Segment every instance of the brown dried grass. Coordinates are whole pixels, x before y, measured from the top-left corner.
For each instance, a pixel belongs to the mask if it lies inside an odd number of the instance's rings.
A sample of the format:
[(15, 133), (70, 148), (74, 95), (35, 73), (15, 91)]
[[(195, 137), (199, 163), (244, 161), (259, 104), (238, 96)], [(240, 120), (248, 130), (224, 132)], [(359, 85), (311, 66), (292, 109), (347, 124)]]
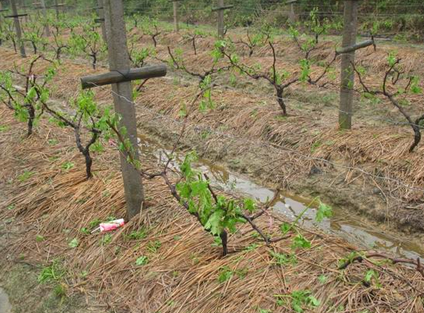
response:
[[(330, 120), (336, 120), (335, 112), (327, 112), (325, 117), (322, 113), (315, 117), (311, 117), (300, 110), (294, 109), (290, 117), (283, 120), (278, 119), (279, 110), (273, 102), (272, 93), (264, 98), (261, 94), (249, 95), (237, 90), (219, 90), (214, 92), (214, 100), (218, 105), (218, 109), (206, 113), (201, 113), (196, 110), (197, 102), (187, 109), (191, 112), (190, 119), (193, 129), (199, 125), (203, 128), (214, 130), (224, 127), (236, 136), (243, 133), (243, 137), (259, 139), (284, 147), (295, 147), (297, 151), (311, 157), (322, 157), (332, 160), (348, 160), (348, 166), (354, 166), (365, 164), (369, 167), (364, 170), (373, 170), (375, 163), (379, 163), (379, 170), (414, 187), (423, 187), (422, 148), (418, 147), (418, 151), (413, 154), (406, 153), (412, 137), (407, 129), (391, 126), (370, 127), (363, 125), (358, 120), (359, 127), (348, 133), (340, 134)], [(176, 86), (164, 78), (148, 84), (147, 92), (143, 92), (140, 103), (157, 112), (173, 118), (177, 118), (182, 103), (190, 104), (191, 98), (196, 92), (196, 87), (190, 85)], [(87, 66), (67, 63), (59, 74), (54, 90), (55, 95), (63, 99), (68, 99), (77, 93), (78, 87), (78, 77), (91, 73), (100, 71), (87, 70)], [(107, 87), (96, 90), (98, 99), (106, 103), (110, 101), (110, 93)], [(20, 65), (26, 62), (16, 58), (12, 53), (6, 53), (5, 59)], [(419, 200), (422, 194), (418, 192), (411, 192), (414, 196), (410, 198), (411, 190), (407, 190), (405, 199)], [(204, 63), (211, 58), (204, 54), (198, 57), (200, 63)], [(314, 144), (319, 146), (312, 153), (311, 148)], [(189, 62), (194, 65), (199, 62)], [(41, 65), (40, 70), (45, 67)]]
[[(107, 152), (101, 156), (97, 156), (94, 164), (95, 178), (89, 181), (85, 180), (82, 158), (73, 146), (72, 137), (66, 131), (41, 123), (34, 137), (22, 140), (24, 125), (16, 123), (9, 111), (1, 110), (2, 124), (11, 127), (0, 134), (2, 166), (0, 173), (1, 181), (8, 182), (6, 199), (0, 201), (0, 217), (4, 219), (14, 217), (13, 225), (25, 230), (8, 245), (7, 252), (28, 262), (51, 264), (52, 260), (59, 259), (67, 271), (66, 281), (70, 292), (80, 292), (96, 298), (114, 311), (141, 312), (257, 312), (259, 307), (277, 312), (292, 312), (289, 303), (277, 308), (274, 294), (287, 295), (296, 290), (310, 290), (322, 303), (318, 308), (306, 310), (312, 312), (357, 312), (368, 309), (372, 312), (423, 312), (423, 300), (424, 280), (415, 270), (398, 265), (374, 264), (367, 261), (353, 264), (344, 271), (337, 270), (338, 261), (356, 249), (344, 241), (312, 230), (303, 230), (304, 235), (312, 242), (312, 249), (296, 251), (297, 262), (283, 266), (276, 264), (269, 252), (291, 253), (290, 238), (268, 247), (249, 235), (248, 227), (243, 227), (230, 238), (230, 256), (222, 258), (218, 247), (212, 246), (212, 238), (202, 230), (192, 217), (173, 200), (163, 183), (157, 180), (146, 182), (147, 203), (143, 213), (124, 227), (113, 233), (109, 244), (102, 244), (102, 235), (84, 235), (79, 231), (95, 218), (104, 220), (109, 216), (121, 217), (125, 214), (123, 189), (118, 169), (117, 152)], [(368, 288), (361, 283), (368, 269), (373, 269), (379, 273), (380, 289), (374, 283)], [(278, 232), (277, 224), (269, 219), (281, 221), (281, 217), (273, 215), (257, 222), (269, 233)], [(130, 241), (126, 235), (141, 228), (148, 229), (148, 238)], [(235, 272), (229, 280), (219, 284), (218, 278), (224, 267)], [(75, 161), (76, 167), (68, 172), (60, 170), (60, 164), (69, 160)], [(30, 170), (35, 173), (24, 182), (17, 181), (17, 175), (25, 170)], [(149, 257), (149, 264), (137, 267), (135, 261), (141, 254)], [(162, 244), (156, 253), (148, 250), (149, 243), (159, 240)], [(57, 138), (61, 144), (54, 148), (47, 145), (47, 139)], [(76, 249), (69, 248), (68, 243), (72, 238), (78, 238), (80, 243)], [(318, 282), (319, 275), (326, 275), (326, 283)], [(42, 235), (46, 240), (37, 243), (36, 235)], [(259, 246), (255, 249), (244, 249), (255, 243)], [(14, 210), (5, 209), (10, 204), (16, 205)], [(88, 276), (80, 275), (87, 270)]]
[[(424, 172), (423, 166), (424, 150), (421, 144), (414, 154), (407, 153), (412, 137), (411, 132), (406, 128), (379, 123), (378, 126), (370, 126), (368, 121), (356, 121), (354, 130), (343, 133), (337, 131), (335, 123), (337, 111), (331, 108), (290, 108), (291, 116), (279, 119), (279, 112), (272, 95), (259, 92), (246, 93), (242, 90), (215, 90), (213, 96), (218, 108), (202, 114), (197, 109), (198, 102), (191, 105), (193, 95), (197, 93), (196, 86), (190, 82), (176, 85), (167, 79), (158, 79), (148, 83), (138, 100), (140, 124), (145, 125), (157, 118), (163, 123), (163, 133), (178, 132), (181, 125), (173, 121), (178, 117), (182, 103), (186, 103), (190, 112), (189, 122), (186, 140), (186, 145), (195, 145), (204, 134), (208, 136), (207, 140), (202, 140), (202, 151), (210, 156), (216, 155), (216, 159), (223, 159), (225, 155), (237, 151), (240, 155), (251, 154), (250, 148), (252, 144), (268, 151), (263, 159), (268, 162), (259, 169), (260, 177), (288, 188), (294, 180), (308, 174), (313, 166), (332, 169), (334, 165), (341, 168), (339, 175), (344, 176), (345, 183), (349, 184), (355, 181), (359, 185), (370, 185), (381, 189), (390, 207), (404, 207), (408, 204), (419, 205), (423, 198)], [(53, 86), (54, 97), (66, 100), (76, 95), (79, 83), (78, 77), (88, 74), (101, 72), (103, 69), (91, 70), (85, 65), (65, 61)], [(199, 64), (204, 64), (212, 58), (199, 48), (200, 55), (189, 58), (189, 64), (195, 67)], [(2, 51), (6, 61), (4, 68), (11, 68), (13, 63), (22, 64), (26, 63), (11, 52)], [(98, 100), (104, 103), (110, 103), (111, 99), (108, 86), (96, 90)], [(318, 98), (325, 95), (315, 90), (302, 89), (302, 93), (316, 93)], [(417, 59), (411, 57), (407, 59), (413, 67)], [(373, 65), (378, 58), (369, 54)], [(176, 41), (176, 35), (172, 33), (170, 40)], [(296, 49), (291, 45), (286, 45), (285, 49)], [(422, 98), (413, 103), (420, 106)], [(257, 58), (258, 61), (269, 62), (262, 58)], [(380, 176), (389, 177), (389, 180), (379, 178)], [(351, 170), (353, 166), (360, 170)], [(158, 49), (165, 51), (164, 46)]]

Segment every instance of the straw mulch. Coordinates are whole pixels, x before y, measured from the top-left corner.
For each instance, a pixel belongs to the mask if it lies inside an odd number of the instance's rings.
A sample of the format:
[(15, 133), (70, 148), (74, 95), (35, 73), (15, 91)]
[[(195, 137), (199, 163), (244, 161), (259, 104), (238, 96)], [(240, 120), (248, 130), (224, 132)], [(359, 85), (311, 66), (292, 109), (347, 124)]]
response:
[[(409, 128), (387, 124), (379, 119), (399, 120), (399, 114), (392, 110), (387, 113), (387, 105), (381, 104), (374, 108), (361, 108), (357, 113), (360, 117), (355, 122), (353, 131), (340, 133), (337, 128), (337, 107), (333, 104), (320, 103), (327, 93), (304, 89), (290, 91), (306, 94), (314, 92), (317, 104), (289, 100), (289, 117), (282, 118), (272, 95), (265, 92), (218, 89), (213, 91), (213, 99), (217, 107), (205, 113), (198, 112), (198, 103), (191, 103), (198, 90), (193, 81), (182, 80), (179, 85), (167, 77), (149, 81), (136, 101), (140, 127), (162, 138), (171, 139), (181, 131), (182, 123), (177, 121), (182, 105), (186, 105), (189, 115), (186, 134), (183, 141), (186, 146), (193, 147), (209, 158), (228, 163), (237, 170), (247, 173), (280, 187), (305, 192), (305, 179), (309, 178), (311, 171), (317, 168), (325, 174), (310, 188), (312, 192), (326, 193), (332, 191), (335, 183), (344, 188), (341, 204), (345, 205), (349, 197), (349, 207), (383, 221), (393, 221), (396, 225), (411, 227), (416, 230), (424, 230), (423, 208), (424, 188), (424, 145), (420, 144), (414, 153), (407, 153), (412, 141), (412, 132)], [(52, 88), (52, 97), (65, 101), (77, 95), (79, 87), (79, 77), (89, 74), (103, 72), (103, 69), (93, 70), (87, 65), (64, 61)], [(11, 68), (14, 63), (21, 65), (26, 62), (8, 50), (2, 50), (2, 55), (7, 62), (2, 64), (2, 68)], [(97, 99), (106, 105), (111, 103), (110, 86), (95, 89)], [(196, 59), (204, 62), (211, 57), (204, 52), (190, 60), (196, 66)], [(415, 109), (421, 109), (422, 99), (415, 101), (412, 97)], [(413, 65), (419, 61), (416, 57), (406, 58)], [(47, 64), (39, 63), (37, 70), (41, 71)], [(357, 196), (358, 192), (362, 195), (360, 200)], [(378, 115), (383, 112), (390, 115)]]
[[(146, 181), (146, 200), (144, 212), (121, 229), (109, 235), (85, 235), (79, 230), (95, 219), (104, 220), (111, 216), (120, 217), (125, 216), (125, 206), (116, 150), (97, 156), (94, 164), (95, 178), (89, 181), (85, 180), (82, 158), (73, 146), (72, 133), (46, 125), (47, 121), (42, 121), (37, 134), (30, 138), (22, 139), (24, 125), (15, 123), (11, 113), (1, 109), (2, 125), (9, 127), (0, 133), (2, 167), (0, 171), (1, 188), (7, 193), (6, 198), (0, 200), (0, 216), (3, 220), (13, 218), (12, 226), (19, 227), (22, 231), (19, 236), (9, 242), (8, 248), (1, 254), (23, 259), (27, 262), (49, 264), (56, 260), (66, 269), (67, 275), (64, 279), (69, 293), (80, 292), (97, 299), (107, 308), (117, 312), (256, 312), (265, 309), (275, 312), (293, 312), (290, 293), (307, 290), (320, 300), (320, 305), (314, 308), (303, 305), (305, 312), (423, 312), (424, 278), (414, 269), (386, 262), (374, 263), (367, 261), (352, 264), (345, 270), (338, 270), (338, 261), (353, 252), (355, 248), (340, 240), (315, 231), (302, 231), (312, 243), (311, 249), (293, 251), (290, 247), (292, 237), (268, 247), (263, 244), (245, 226), (230, 238), (230, 254), (223, 259), (219, 247), (214, 246), (212, 238), (202, 230), (193, 218), (173, 200), (164, 184), (160, 180)], [(258, 222), (263, 229), (270, 233), (278, 232), (279, 216), (269, 216)], [(296, 260), (281, 265), (270, 255), (270, 251), (286, 254), (295, 253)], [(147, 238), (131, 240), (130, 233), (142, 229), (147, 232)], [(372, 279), (370, 285), (363, 281), (370, 268), (378, 274), (378, 279)], [(75, 167), (67, 172), (59, 166), (70, 161), (75, 162)], [(144, 255), (149, 259), (146, 265), (136, 265), (136, 259)], [(68, 244), (74, 238), (78, 238), (79, 246), (72, 249)], [(25, 170), (33, 173), (24, 180), (19, 178)], [(48, 139), (58, 139), (58, 144), (52, 147)], [(277, 295), (283, 295), (284, 301), (277, 305)], [(227, 280), (219, 282), (219, 277), (229, 273)], [(37, 235), (43, 236), (44, 241), (36, 240)], [(147, 163), (154, 167), (153, 162), (146, 159)]]

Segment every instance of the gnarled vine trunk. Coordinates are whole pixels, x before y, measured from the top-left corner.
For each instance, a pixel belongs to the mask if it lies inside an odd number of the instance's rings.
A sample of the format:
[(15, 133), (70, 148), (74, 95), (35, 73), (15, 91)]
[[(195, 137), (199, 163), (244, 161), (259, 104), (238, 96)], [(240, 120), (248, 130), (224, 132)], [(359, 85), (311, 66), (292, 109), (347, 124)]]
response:
[(87, 179), (89, 179), (93, 177), (91, 170), (93, 161), (91, 157), (90, 152), (89, 150), (85, 150), (81, 152), (84, 155), (85, 159), (86, 171), (86, 175)]
[(283, 115), (286, 116), (287, 116), (287, 110), (286, 105), (283, 98), (284, 93), (284, 89), (282, 88), (276, 87), (276, 93), (277, 101), (279, 105), (283, 112)]
[(27, 137), (30, 137), (33, 133), (33, 129), (35, 117), (35, 109), (31, 105), (27, 105), (28, 118), (27, 125)]

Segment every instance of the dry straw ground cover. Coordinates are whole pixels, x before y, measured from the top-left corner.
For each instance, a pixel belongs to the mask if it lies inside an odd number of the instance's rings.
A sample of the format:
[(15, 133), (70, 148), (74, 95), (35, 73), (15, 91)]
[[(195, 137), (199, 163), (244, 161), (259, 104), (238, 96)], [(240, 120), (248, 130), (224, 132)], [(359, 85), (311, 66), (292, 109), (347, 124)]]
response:
[[(323, 100), (328, 96), (327, 92), (299, 86), (291, 91), (293, 99), (289, 101), (289, 117), (279, 117), (280, 112), (271, 93), (252, 84), (246, 89), (239, 89), (217, 87), (212, 93), (216, 108), (205, 113), (199, 112), (197, 103), (191, 101), (198, 92), (196, 82), (186, 77), (181, 78), (172, 71), (170, 77), (147, 82), (136, 101), (140, 127), (164, 139), (173, 139), (180, 131), (183, 124), (177, 120), (183, 103), (190, 112), (184, 145), (195, 148), (205, 156), (216, 161), (225, 162), (237, 170), (248, 173), (281, 188), (290, 188), (299, 192), (331, 193), (327, 196), (333, 203), (346, 205), (382, 221), (390, 221), (399, 226), (406, 226), (416, 230), (424, 229), (422, 200), (424, 195), (424, 148), (421, 144), (414, 153), (407, 153), (412, 137), (410, 128), (386, 123), (386, 119), (395, 121), (397, 114), (388, 104), (381, 103), (373, 107), (359, 107), (354, 128), (350, 133), (337, 131), (337, 103)], [(86, 64), (64, 61), (52, 89), (53, 97), (65, 101), (77, 94), (79, 83), (78, 78), (93, 72), (101, 72), (105, 69), (94, 71)], [(194, 56), (192, 52), (187, 53), (187, 64), (199, 69), (211, 60), (209, 48), (213, 46), (211, 39), (200, 39), (198, 56)], [(389, 48), (384, 47), (374, 53), (368, 50), (360, 52), (358, 57), (374, 69), (376, 76), (384, 70), (381, 66)], [(416, 68), (421, 59), (414, 49), (403, 49), (400, 54), (408, 68)], [(9, 50), (2, 50), (3, 68), (12, 68), (15, 63), (19, 65), (25, 63)], [(158, 57), (166, 58), (166, 42), (179, 42), (175, 35), (166, 35), (160, 40)], [(107, 103), (111, 102), (109, 87), (96, 89), (98, 100)], [(289, 56), (295, 54), (293, 45), (281, 45), (279, 49)], [(310, 172), (317, 168), (322, 174), (317, 181), (310, 181)], [(420, 100), (411, 97), (417, 111), (422, 107)], [(342, 195), (331, 194), (335, 186), (343, 190)], [(257, 57), (257, 61), (267, 64), (266, 58)], [(305, 100), (298, 100), (300, 94), (307, 95)], [(296, 67), (290, 61), (287, 66)]]
[[(338, 269), (356, 249), (343, 241), (312, 230), (303, 230), (304, 235), (312, 242), (311, 248), (292, 250), (291, 237), (267, 247), (246, 227), (241, 229), (229, 239), (229, 255), (222, 259), (220, 247), (214, 246), (212, 238), (202, 230), (188, 213), (174, 201), (164, 184), (159, 180), (147, 181), (145, 209), (141, 215), (116, 232), (103, 235), (89, 233), (93, 221), (116, 217), (121, 217), (125, 214), (123, 190), (118, 168), (118, 152), (111, 149), (96, 157), (94, 165), (95, 177), (86, 182), (82, 158), (73, 146), (72, 134), (41, 121), (36, 133), (32, 138), (22, 139), (25, 125), (17, 124), (11, 113), (2, 108), (0, 112), (2, 117), (0, 137), (2, 166), (0, 170), (0, 179), (5, 198), (0, 200), (0, 219), (10, 221), (8, 229), (21, 229), (1, 255), (12, 266), (14, 262), (42, 263), (41, 277), (47, 268), (57, 268), (57, 277), (50, 282), (64, 286), (67, 294), (82, 293), (99, 300), (107, 310), (118, 312), (290, 312), (299, 307), (306, 312), (397, 312), (422, 312), (424, 308), (423, 298), (424, 278), (416, 269), (378, 259), (368, 259), (350, 264), (344, 270)], [(276, 233), (281, 217), (271, 214), (257, 223), (269, 233)], [(154, 167), (154, 161), (146, 156), (145, 166)], [(69, 161), (75, 165), (71, 169), (61, 166)]]

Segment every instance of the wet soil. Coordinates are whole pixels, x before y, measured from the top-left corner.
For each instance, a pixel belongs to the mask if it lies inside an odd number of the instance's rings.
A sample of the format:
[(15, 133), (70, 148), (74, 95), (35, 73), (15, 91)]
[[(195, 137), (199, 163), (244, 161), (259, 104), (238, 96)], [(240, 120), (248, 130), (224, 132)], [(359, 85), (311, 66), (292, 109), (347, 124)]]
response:
[[(303, 225), (310, 228), (318, 227), (329, 233), (345, 239), (351, 243), (366, 249), (377, 249), (386, 251), (398, 256), (412, 258), (424, 258), (424, 236), (417, 234), (409, 235), (404, 232), (397, 231), (397, 229), (384, 221), (379, 223), (358, 212), (352, 212), (346, 204), (350, 201), (339, 194), (341, 188), (337, 188), (337, 192), (332, 192), (331, 188), (322, 193), (318, 193), (315, 187), (320, 179), (309, 177), (312, 186), (308, 193), (303, 184), (298, 188), (288, 191), (277, 190), (262, 186), (267, 184), (266, 180), (256, 184), (257, 178), (232, 172), (226, 165), (220, 165), (205, 158), (200, 158), (196, 164), (198, 168), (209, 175), (215, 185), (227, 191), (233, 191), (244, 194), (264, 203), (272, 199), (276, 199), (272, 204), (274, 210), (293, 220), (307, 207), (312, 208), (301, 221)], [(150, 158), (153, 153), (161, 162), (166, 163), (165, 152), (170, 153), (171, 147), (158, 141), (160, 139), (143, 135), (141, 137), (141, 152)], [(315, 210), (315, 204), (313, 200), (317, 195), (324, 201), (333, 205), (334, 216), (327, 221), (318, 224), (314, 222)], [(183, 161), (185, 153), (177, 153), (175, 167)], [(315, 176), (323, 173), (316, 171)]]
[[(74, 291), (69, 293), (64, 283), (59, 295), (57, 285), (49, 283), (42, 284), (37, 280), (43, 268), (43, 264), (35, 263), (31, 260), (26, 260), (23, 255), (14, 255), (11, 251), (5, 248), (19, 241), (20, 236), (25, 232), (25, 227), (31, 227), (30, 225), (20, 226), (13, 225), (13, 219), (0, 220), (0, 313), (86, 313), (107, 313), (104, 307), (97, 307), (93, 304), (88, 305), (86, 298)], [(0, 197), (4, 200), (7, 188), (4, 184), (0, 184)]]

